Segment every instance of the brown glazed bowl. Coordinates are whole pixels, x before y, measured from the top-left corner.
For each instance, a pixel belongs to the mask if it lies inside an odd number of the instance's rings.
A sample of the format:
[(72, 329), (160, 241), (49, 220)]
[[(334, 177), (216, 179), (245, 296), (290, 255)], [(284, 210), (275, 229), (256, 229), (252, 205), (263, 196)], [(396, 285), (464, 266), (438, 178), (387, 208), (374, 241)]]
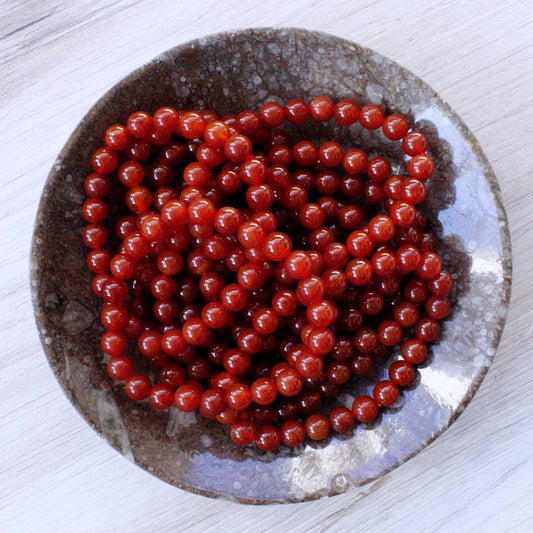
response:
[[(511, 286), (511, 257), (509, 233), (497, 181), (478, 143), (460, 119), (436, 93), (412, 73), (375, 52), (334, 36), (296, 29), (256, 29), (215, 35), (175, 47), (125, 78), (100, 99), (79, 124), (53, 166), (45, 186), (36, 222), (31, 259), (33, 298), (37, 322), (46, 356), (66, 395), (90, 425), (124, 456), (168, 483), (206, 496), (231, 498), (246, 503), (295, 502), (336, 494), (378, 478), (417, 453), (447, 428), (471, 400), (495, 354), (506, 318)], [(102, 330), (99, 320), (100, 303), (91, 292), (91, 275), (85, 265), (86, 251), (82, 243), (84, 188), (91, 152), (102, 143), (106, 127), (116, 122), (124, 124), (130, 112), (141, 109), (151, 112), (165, 104), (180, 109), (212, 108), (220, 114), (258, 107), (270, 98), (283, 102), (293, 97), (311, 98), (320, 94), (382, 104), (388, 112), (402, 112), (427, 135), (437, 167), (424, 208), (440, 241), (440, 253), (456, 280), (453, 313), (444, 323), (443, 332), (427, 363), (418, 368), (416, 383), (403, 392), (397, 405), (384, 411), (372, 425), (358, 425), (352, 433), (317, 444), (308, 442), (298, 448), (266, 453), (232, 444), (226, 428), (172, 408), (158, 413), (148, 404), (129, 401), (121, 384), (114, 384), (107, 376), (99, 341)], [(360, 127), (341, 128), (331, 122), (324, 124), (304, 124), (296, 134), (318, 141), (335, 138), (346, 144), (389, 156), (397, 173), (405, 172), (405, 159), (397, 144), (386, 140), (380, 131), (361, 131)], [(372, 384), (386, 375), (387, 360), (369, 376), (349, 386), (340, 397), (348, 406), (355, 395), (371, 390)]]

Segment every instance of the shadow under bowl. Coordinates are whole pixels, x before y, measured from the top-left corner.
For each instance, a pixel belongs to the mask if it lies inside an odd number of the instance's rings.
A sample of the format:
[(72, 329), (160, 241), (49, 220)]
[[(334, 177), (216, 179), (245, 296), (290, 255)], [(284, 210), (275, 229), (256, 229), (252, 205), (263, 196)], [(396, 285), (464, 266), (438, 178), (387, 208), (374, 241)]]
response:
[[(176, 47), (126, 77), (101, 98), (79, 124), (53, 166), (44, 189), (35, 226), (31, 262), (33, 301), (42, 342), (51, 366), (66, 395), (90, 425), (124, 456), (163, 480), (188, 490), (213, 497), (223, 496), (250, 503), (301, 501), (344, 492), (381, 476), (415, 454), (435, 438), (462, 412), (481, 382), (496, 351), (505, 322), (511, 287), (511, 253), (507, 223), (496, 179), (479, 145), (461, 120), (433, 90), (407, 70), (375, 52), (330, 35), (294, 29), (257, 29), (215, 35)], [(368, 427), (358, 426), (349, 437), (333, 437), (325, 444), (307, 444), (295, 450), (283, 448), (272, 454), (233, 445), (225, 428), (173, 409), (155, 413), (150, 405), (133, 402), (108, 378), (99, 345), (102, 330), (99, 319), (100, 303), (91, 292), (91, 275), (85, 264), (86, 251), (82, 243), (84, 188), (91, 152), (102, 143), (104, 132), (111, 123), (124, 123), (131, 112), (140, 108), (150, 112), (166, 104), (179, 109), (211, 108), (220, 114), (258, 107), (271, 98), (283, 102), (296, 96), (308, 100), (320, 94), (382, 104), (388, 112), (402, 112), (428, 136), (436, 170), (424, 208), (438, 237), (446, 269), (456, 277), (453, 314), (444, 324), (442, 336), (432, 348), (431, 363), (419, 368), (416, 384), (402, 393), (402, 406), (384, 412), (377, 423)], [(386, 140), (380, 131), (366, 132), (357, 125), (343, 129), (331, 122), (294, 129), (297, 135), (318, 140), (333, 139), (391, 158), (395, 172), (405, 172), (406, 162), (397, 144)], [(385, 365), (343, 393), (344, 401), (371, 389), (372, 383), (386, 375)]]

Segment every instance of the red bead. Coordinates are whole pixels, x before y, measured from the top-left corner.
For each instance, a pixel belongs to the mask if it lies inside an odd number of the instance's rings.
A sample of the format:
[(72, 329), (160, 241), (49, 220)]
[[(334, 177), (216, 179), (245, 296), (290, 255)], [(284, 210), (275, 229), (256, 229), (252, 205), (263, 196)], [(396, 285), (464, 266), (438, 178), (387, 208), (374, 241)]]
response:
[(395, 141), (403, 138), (407, 134), (409, 127), (409, 123), (407, 119), (403, 115), (397, 114), (392, 114), (387, 116), (383, 123), (382, 127), (384, 135), (388, 138)]
[(310, 110), (308, 104), (304, 101), (300, 99), (293, 99), (288, 101), (285, 107), (285, 111), (287, 120), (293, 124), (301, 124), (306, 121), (310, 114)]
[(228, 127), (224, 122), (215, 120), (207, 124), (204, 129), (203, 136), (206, 143), (216, 148), (223, 148), (230, 135), (230, 131)]
[(402, 199), (411, 204), (415, 205), (421, 202), (426, 198), (427, 194), (427, 190), (426, 186), (424, 182), (418, 179), (414, 178), (410, 178), (405, 180), (402, 184), (402, 188), (401, 195)]
[(376, 401), (380, 406), (389, 406), (394, 404), (398, 399), (399, 395), (399, 391), (397, 386), (394, 382), (385, 380), (386, 381), (381, 381), (376, 384), (373, 391), (373, 394)]
[(98, 273), (103, 273), (108, 271), (111, 258), (111, 255), (109, 251), (104, 249), (92, 249), (87, 256), (87, 265), (89, 269), (93, 272)]
[(391, 239), (394, 235), (395, 229), (394, 222), (388, 216), (384, 215), (377, 215), (371, 219), (368, 225), (368, 229), (369, 235), (374, 241), (379, 242), (385, 242)]
[(343, 385), (350, 379), (351, 375), (351, 369), (349, 364), (337, 361), (333, 361), (329, 363), (326, 371), (326, 375), (329, 382), (338, 385)]
[(118, 164), (118, 157), (114, 150), (112, 150), (109, 148), (99, 148), (92, 153), (91, 160), (91, 164), (93, 169), (96, 173), (104, 175), (108, 174), (112, 172), (117, 168)]
[(99, 199), (92, 198), (85, 202), (82, 208), (82, 212), (84, 219), (88, 222), (97, 224), (103, 222), (107, 216), (108, 212), (108, 208), (107, 204), (103, 201)]
[(146, 375), (142, 374), (136, 374), (130, 376), (126, 381), (124, 388), (126, 395), (133, 400), (139, 401), (143, 400), (149, 396), (152, 386), (150, 379)]
[(201, 398), (203, 391), (202, 385), (196, 381), (187, 381), (175, 391), (174, 400), (175, 405), (181, 410), (185, 412), (191, 412), (197, 410), (200, 406)]
[(278, 392), (277, 387), (275, 381), (271, 379), (266, 377), (262, 377), (253, 382), (251, 388), (250, 387), (251, 396), (254, 402), (260, 405), (268, 405), (272, 404), (275, 400), (277, 396)]
[(252, 151), (252, 144), (248, 138), (242, 135), (237, 134), (229, 137), (224, 146), (224, 152), (226, 157), (231, 161), (237, 162), (241, 162), (251, 155)]
[(293, 350), (296, 354), (295, 368), (302, 377), (307, 378), (315, 378), (321, 375), (324, 367), (323, 359), (320, 355), (313, 353), (308, 347), (301, 345), (295, 345), (297, 348)]
[(112, 304), (104, 304), (101, 314), (101, 321), (103, 326), (110, 331), (121, 331), (125, 329), (128, 323), (128, 313), (126, 308), (120, 305)]
[(152, 195), (150, 191), (146, 188), (142, 186), (132, 187), (126, 194), (126, 203), (129, 209), (134, 213), (141, 213), (148, 210), (152, 204)]
[(399, 201), (395, 201), (389, 209), (389, 214), (391, 218), (395, 225), (402, 228), (406, 228), (410, 226), (414, 223), (415, 219), (415, 208), (410, 204), (405, 202)]
[(301, 375), (295, 370), (291, 368), (285, 368), (277, 375), (276, 380), (276, 386), (280, 394), (284, 396), (290, 397), (295, 396), (301, 392), (303, 385), (303, 380)]
[(354, 427), (355, 417), (352, 411), (346, 407), (342, 406), (338, 406), (333, 409), (330, 414), (329, 418), (331, 429), (338, 433), (345, 433), (349, 431)]
[(290, 254), (285, 262), (285, 267), (292, 278), (297, 279), (302, 279), (306, 278), (311, 274), (312, 268), (312, 264), (308, 254), (302, 251), (295, 251), (290, 253)]
[(296, 420), (286, 420), (281, 427), (281, 432), (282, 440), (285, 445), (290, 447), (294, 447), (300, 445), (304, 440), (306, 435), (306, 431), (305, 426)]
[(179, 119), (179, 128), (180, 134), (184, 137), (188, 139), (196, 139), (202, 136), (205, 126), (205, 121), (202, 116), (198, 113), (193, 111), (189, 111), (182, 114)]
[(101, 199), (108, 195), (111, 189), (111, 182), (107, 176), (100, 175), (96, 173), (91, 174), (85, 179), (84, 186), (85, 191), (89, 197)]
[(425, 343), (419, 339), (413, 338), (407, 340), (402, 344), (401, 351), (402, 356), (404, 360), (411, 364), (419, 364), (425, 361), (428, 352), (427, 347)]
[(285, 118), (285, 110), (282, 105), (276, 102), (267, 102), (260, 108), (259, 114), (266, 125), (271, 128), (277, 128), (284, 122)]
[(354, 345), (357, 350), (362, 353), (366, 354), (371, 352), (377, 348), (379, 341), (379, 337), (376, 332), (369, 328), (361, 328), (355, 333), (354, 338)]
[(298, 304), (297, 298), (294, 292), (287, 290), (279, 290), (272, 298), (272, 307), (276, 313), (280, 316), (284, 317), (288, 317), (293, 316), (296, 311)]
[(366, 155), (362, 150), (358, 149), (351, 149), (346, 152), (343, 161), (343, 167), (348, 174), (357, 175), (362, 173), (367, 169), (368, 159)]
[(302, 227), (309, 229), (314, 229), (319, 227), (323, 224), (325, 219), (325, 215), (323, 209), (319, 205), (312, 203), (307, 203), (301, 210), (299, 214), (299, 221)]
[(261, 183), (267, 178), (267, 166), (263, 160), (255, 157), (249, 157), (241, 165), (239, 169), (239, 175), (242, 181), (250, 185), (256, 185)]
[(425, 307), (428, 316), (437, 320), (441, 320), (445, 318), (450, 313), (451, 309), (451, 303), (449, 298), (432, 295), (426, 300)]
[(332, 302), (325, 300), (319, 300), (309, 305), (307, 309), (307, 319), (312, 325), (320, 327), (327, 327), (333, 324), (338, 319), (338, 308)]
[(90, 248), (95, 249), (102, 248), (107, 242), (108, 236), (108, 232), (106, 228), (98, 224), (88, 224), (85, 228), (83, 232), (83, 241), (85, 245)]
[(121, 381), (126, 380), (132, 375), (134, 367), (133, 363), (129, 357), (121, 355), (116, 355), (110, 359), (107, 365), (107, 372), (110, 377), (115, 380)]
[(406, 273), (415, 271), (418, 267), (420, 263), (421, 259), (421, 255), (419, 250), (415, 247), (410, 245), (406, 245), (399, 247), (395, 254), (398, 270), (402, 273)]
[(400, 387), (405, 387), (411, 384), (415, 377), (415, 371), (411, 364), (407, 362), (403, 361), (396, 361), (390, 366), (389, 371), (389, 376), (390, 380)]
[(377, 331), (379, 338), (380, 342), (386, 346), (392, 346), (397, 344), (401, 341), (403, 334), (402, 328), (399, 324), (394, 321), (386, 320), (379, 325)]
[(428, 291), (425, 283), (419, 280), (412, 279), (406, 284), (404, 288), (403, 294), (406, 299), (418, 305), (426, 301), (429, 295), (429, 291)]
[(344, 157), (344, 151), (342, 147), (339, 143), (331, 141), (327, 141), (320, 146), (318, 153), (318, 159), (321, 164), (328, 168), (332, 169), (338, 166), (343, 163)]
[(195, 200), (189, 205), (187, 210), (190, 222), (194, 224), (204, 225), (212, 223), (216, 213), (216, 209), (214, 205), (210, 200), (204, 198), (200, 198)]
[(453, 287), (454, 282), (452, 276), (447, 272), (443, 270), (438, 276), (432, 279), (427, 282), (427, 287), (432, 294), (443, 297), (448, 295), (451, 291)]
[(174, 363), (169, 363), (163, 367), (160, 371), (160, 378), (161, 382), (171, 386), (175, 389), (179, 387), (184, 383), (186, 379), (186, 375), (184, 370), (182, 366), (178, 364)]
[(345, 126), (349, 126), (353, 124), (357, 121), (360, 112), (359, 107), (353, 100), (349, 100), (345, 99), (338, 102), (335, 107), (334, 114), (335, 118), (339, 124)]
[(237, 277), (238, 282), (244, 289), (252, 291), (261, 288), (266, 279), (266, 271), (262, 265), (250, 263), (244, 265), (239, 269)]
[(337, 174), (331, 171), (322, 171), (317, 174), (315, 181), (315, 187), (316, 191), (320, 194), (331, 196), (337, 193), (341, 186), (341, 182)]
[(241, 310), (247, 305), (248, 301), (248, 295), (245, 289), (238, 284), (230, 284), (222, 290), (220, 298), (222, 303), (227, 310), (236, 312)]
[(438, 277), (441, 272), (442, 266), (442, 261), (436, 253), (432, 252), (424, 252), (421, 256), (419, 264), (416, 273), (418, 277), (424, 280), (430, 280)]
[(105, 137), (105, 141), (107, 146), (111, 149), (115, 151), (119, 151), (123, 150), (127, 148), (130, 142), (131, 138), (129, 133), (126, 127), (122, 125), (117, 124), (110, 127), (106, 130)]
[(319, 414), (315, 414), (310, 416), (305, 423), (307, 436), (311, 439), (317, 441), (325, 439), (329, 435), (330, 429), (330, 424), (328, 418), (323, 415)]
[(249, 387), (241, 383), (235, 383), (228, 388), (226, 392), (226, 399), (228, 406), (238, 411), (241, 411), (247, 408), (252, 402), (252, 397), (251, 392)]
[(363, 231), (355, 231), (348, 236), (346, 245), (349, 251), (354, 257), (359, 258), (363, 258), (368, 256), (372, 251), (374, 247), (374, 243), (372, 239), (367, 232)]
[(136, 111), (130, 115), (127, 121), (127, 129), (130, 135), (138, 139), (143, 139), (147, 137), (152, 129), (153, 121), (152, 117), (148, 113), (141, 111)]
[(251, 366), (251, 361), (250, 354), (245, 351), (241, 349), (230, 349), (224, 354), (223, 363), (225, 369), (229, 374), (236, 375), (244, 375), (250, 370)]
[(335, 337), (332, 331), (323, 327), (315, 327), (310, 332), (307, 338), (306, 345), (310, 348), (312, 352), (318, 355), (325, 355), (333, 350), (335, 343)]
[(346, 267), (346, 275), (348, 280), (352, 285), (359, 286), (367, 285), (372, 278), (373, 274), (373, 270), (372, 266), (370, 262), (361, 258), (356, 259), (352, 259)]
[(385, 277), (393, 274), (396, 268), (396, 258), (394, 252), (384, 250), (374, 253), (371, 259), (371, 262), (374, 273), (380, 276)]
[(340, 243), (332, 243), (327, 245), (325, 249), (323, 254), (324, 262), (328, 267), (338, 269), (343, 269), (347, 264), (350, 258), (350, 254), (346, 246)]
[(382, 126), (385, 116), (383, 109), (379, 106), (374, 104), (368, 104), (361, 108), (359, 118), (361, 125), (365, 128), (370, 130), (374, 130)]
[(379, 412), (379, 407), (377, 403), (374, 399), (369, 396), (360, 396), (355, 399), (352, 405), (352, 411), (357, 421), (366, 423), (370, 422), (376, 418)]
[(246, 201), (250, 209), (254, 211), (263, 211), (268, 209), (272, 205), (274, 198), (272, 190), (269, 185), (261, 184), (259, 185), (254, 185), (249, 187), (246, 192)]
[(257, 447), (264, 451), (272, 451), (278, 448), (281, 442), (281, 433), (279, 429), (270, 425), (266, 425), (259, 428), (256, 438), (256, 443)]
[(233, 441), (237, 444), (242, 445), (246, 445), (250, 444), (255, 441), (256, 437), (256, 430), (255, 425), (249, 421), (235, 422), (231, 427), (230, 435)]
[(415, 304), (409, 301), (402, 301), (395, 306), (393, 311), (394, 319), (400, 326), (405, 327), (412, 327), (418, 321), (419, 317), (419, 313), (418, 309)]
[(369, 178), (374, 181), (379, 182), (383, 182), (389, 178), (391, 173), (391, 166), (389, 162), (386, 158), (382, 157), (375, 157), (368, 161), (367, 168), (367, 173)]
[(379, 204), (386, 201), (386, 196), (383, 184), (377, 182), (371, 181), (366, 183), (364, 191), (364, 197), (366, 201), (371, 204)]
[(262, 308), (255, 312), (253, 319), (253, 325), (255, 330), (259, 333), (263, 335), (269, 335), (275, 332), (279, 325), (280, 321), (278, 316), (273, 309), (266, 308)]
[(372, 356), (360, 354), (355, 356), (352, 362), (352, 372), (357, 375), (365, 375), (371, 370), (373, 361)]
[(235, 124), (235, 126), (243, 135), (250, 136), (256, 133), (261, 127), (261, 120), (259, 115), (252, 111), (248, 110), (242, 112), (238, 114)]
[(324, 122), (330, 119), (334, 115), (335, 106), (333, 102), (329, 97), (325, 96), (320, 96), (312, 99), (309, 105), (310, 113), (313, 119), (319, 122)]
[(149, 397), (150, 402), (156, 409), (160, 410), (164, 410), (169, 408), (174, 402), (174, 389), (168, 384), (161, 383), (156, 385), (151, 389)]
[(308, 167), (313, 165), (317, 163), (318, 157), (318, 150), (315, 144), (310, 141), (300, 141), (293, 146), (292, 152), (293, 162), (299, 166)]
[(209, 327), (204, 323), (202, 319), (198, 318), (192, 318), (187, 320), (183, 326), (183, 334), (185, 339), (189, 344), (194, 345), (205, 345), (208, 341), (210, 337)]
[(402, 147), (405, 153), (409, 156), (414, 156), (421, 153), (425, 152), (428, 147), (428, 143), (427, 139), (423, 133), (418, 131), (411, 131), (405, 135), (402, 141)]
[(425, 180), (429, 178), (433, 173), (435, 166), (433, 159), (426, 154), (422, 153), (414, 156), (409, 162), (408, 167), (408, 171), (410, 176), (419, 180)]
[(382, 295), (378, 292), (370, 290), (367, 290), (360, 295), (359, 302), (360, 309), (364, 314), (374, 316), (378, 314), (383, 310), (384, 304), (384, 300)]

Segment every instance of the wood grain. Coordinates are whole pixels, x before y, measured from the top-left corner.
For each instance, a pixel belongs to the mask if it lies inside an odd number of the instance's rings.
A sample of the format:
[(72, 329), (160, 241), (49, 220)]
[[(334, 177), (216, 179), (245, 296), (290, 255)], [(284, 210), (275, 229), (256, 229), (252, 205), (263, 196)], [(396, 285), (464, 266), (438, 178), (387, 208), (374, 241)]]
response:
[[(254, 529), (260, 531), (533, 531), (533, 409), (531, 400), (533, 323), (532, 296), (533, 182), (530, 169), (533, 158), (533, 4), (530, 0), (494, 2), (453, 0), (403, 3), (387, 0), (365, 2), (331, 1), (218, 1), (6, 0), (0, 16), (0, 145), (2, 154), (0, 228), (2, 251), (0, 258), (1, 343), (0, 374), (0, 531), (145, 531), (150, 530), (225, 531)], [(132, 70), (171, 46), (205, 34), (249, 26), (297, 26), (334, 33), (372, 48), (406, 66), (435, 88), (454, 108), (477, 136), (498, 176), (511, 227), (514, 262), (513, 294), (509, 318), (498, 354), (478, 394), (458, 421), (426, 450), (378, 482), (334, 498), (296, 505), (252, 507), (199, 497), (165, 485), (119, 456), (87, 426), (66, 400), (47, 365), (36, 333), (30, 299), (28, 260), (33, 222), (44, 180), (53, 161), (78, 121), (103, 92)]]

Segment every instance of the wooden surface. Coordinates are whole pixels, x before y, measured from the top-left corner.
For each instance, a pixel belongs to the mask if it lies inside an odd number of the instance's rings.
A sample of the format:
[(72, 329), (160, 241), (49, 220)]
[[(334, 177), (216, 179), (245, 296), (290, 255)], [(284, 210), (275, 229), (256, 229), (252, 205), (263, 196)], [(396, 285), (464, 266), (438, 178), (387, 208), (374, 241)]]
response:
[[(26, 531), (246, 531), (533, 531), (533, 418), (532, 387), (533, 185), (533, 2), (529, 0), (399, 2), (392, 0), (361, 2), (340, 1), (222, 1), (4, 0), (0, 14), (0, 185), (3, 199), (0, 215), (1, 254), (0, 259), (0, 531)], [(422, 453), (379, 481), (335, 498), (295, 505), (245, 506), (192, 495), (167, 485), (131, 464), (96, 436), (68, 403), (47, 365), (34, 324), (28, 278), (28, 260), (33, 221), (47, 172), (69, 135), (90, 106), (117, 80), (169, 47), (206, 34), (250, 26), (296, 26), (334, 33), (372, 48), (411, 69), (444, 97), (466, 122), (481, 143), (499, 179), (511, 227), (514, 268), (513, 294), (508, 322), (498, 354), (478, 394), (457, 422)]]

